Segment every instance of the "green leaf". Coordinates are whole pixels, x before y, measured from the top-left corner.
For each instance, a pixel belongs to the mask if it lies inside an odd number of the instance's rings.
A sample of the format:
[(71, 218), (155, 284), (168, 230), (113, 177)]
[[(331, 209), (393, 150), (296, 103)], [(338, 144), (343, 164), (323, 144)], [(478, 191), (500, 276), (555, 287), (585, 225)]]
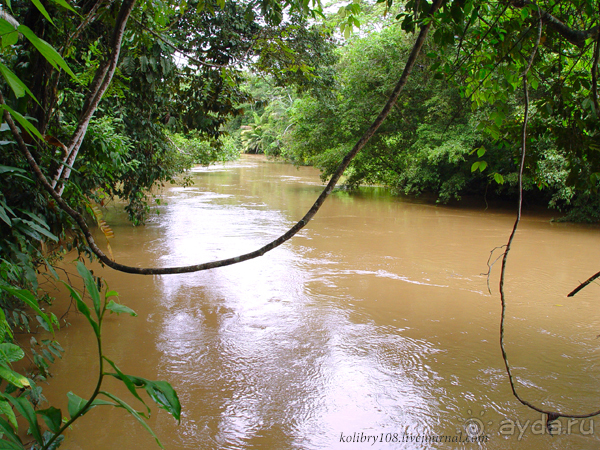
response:
[(140, 64), (140, 68), (142, 72), (146, 72), (147, 71), (148, 63), (148, 58), (145, 56), (143, 55), (139, 57)]
[[(33, 240), (38, 241), (42, 240), (42, 236), (38, 233), (32, 229), (19, 218), (12, 219), (13, 224), (13, 228), (26, 235), (31, 237)], [(37, 276), (32, 268), (31, 270), (35, 277)]]
[(496, 125), (496, 126), (500, 127), (502, 124), (504, 120), (504, 114), (498, 113), (496, 113), (494, 117), (494, 121)]
[[(6, 166), (0, 166), (0, 173), (17, 173), (15, 172), (27, 173), (27, 171), (18, 167)], [(11, 129), (9, 128), (6, 130), (0, 130), (1, 131), (7, 131)]]
[[(68, 402), (68, 409), (69, 415), (71, 419), (77, 415), (85, 406), (88, 402), (88, 401), (78, 396), (72, 392), (67, 392)], [(81, 415), (83, 415), (88, 412), (92, 408), (88, 408), (88, 410), (83, 412)]]
[[(46, 448), (45, 450), (57, 450), (61, 445), (65, 438), (64, 435), (60, 435), (53, 441), (51, 445)], [(45, 431), (43, 436), (45, 445), (56, 435), (50, 431)]]
[(7, 34), (15, 31), (15, 27), (9, 22), (2, 18), (0, 18), (0, 35), (5, 35)]
[(21, 360), (25, 355), (23, 350), (17, 345), (10, 343), (2, 343), (0, 346), (0, 363), (7, 362), (15, 362)]
[(181, 410), (181, 406), (176, 392), (168, 382), (164, 381), (153, 381), (142, 378), (141, 377), (129, 376), (129, 378), (137, 387), (144, 387), (148, 394), (159, 406), (161, 408), (172, 414), (177, 421), (180, 421)]
[[(0, 403), (0, 414), (5, 415), (7, 418), (9, 422), (13, 427), (15, 430), (18, 429), (18, 424), (13, 410), (9, 403), (5, 400), (1, 400)], [(4, 431), (0, 429), (0, 433)]]
[[(70, 418), (75, 417), (84, 407), (88, 401), (82, 398), (71, 392), (67, 392), (68, 402), (68, 410)], [(89, 407), (88, 411), (84, 411), (82, 415), (88, 412), (90, 408)]]
[(66, 352), (65, 351), (62, 347), (58, 342), (55, 341), (50, 344), (50, 345), (57, 350), (62, 353)]
[(69, 4), (64, 0), (51, 0), (64, 8), (65, 8), (79, 15), (75, 9)]
[(61, 359), (62, 359), (62, 355), (61, 351), (57, 349), (54, 343), (52, 343), (48, 345), (48, 349), (56, 356)]
[(535, 90), (537, 90), (539, 83), (538, 79), (534, 77), (535, 78), (532, 78), (530, 83), (532, 88)]
[(477, 161), (473, 163), (471, 167), (471, 172), (475, 172), (479, 167), (480, 162), (478, 161)]
[(345, 25), (344, 28), (343, 34), (345, 39), (349, 39), (351, 37), (352, 31), (352, 26), (349, 24), (342, 24)]
[(142, 416), (130, 406), (122, 400), (110, 393), (104, 391), (100, 391), (100, 393), (115, 401), (121, 407), (125, 409), (141, 424), (155, 439), (158, 445), (162, 448), (164, 447), (156, 435), (153, 431), (144, 420)]
[(485, 154), (486, 150), (484, 147), (480, 147), (477, 151), (478, 158), (479, 156), (480, 158)]
[(504, 179), (502, 175), (498, 173), (494, 173), (494, 175), (493, 175), (496, 182), (501, 185), (504, 184)]
[(52, 20), (44, 6), (43, 6), (39, 0), (31, 0), (32, 2), (36, 7), (49, 22), (53, 24), (52, 25), (56, 26)]
[(96, 399), (92, 402), (91, 407), (106, 405), (107, 406), (117, 406), (115, 403), (106, 401), (101, 399)]
[(60, 329), (60, 324), (59, 320), (54, 313), (50, 313), (50, 320), (53, 325), (58, 329)]
[[(8, 173), (13, 176), (17, 177), (22, 178), (31, 182), (34, 182), (29, 176), (25, 176), (29, 173), (27, 171), (19, 168), (8, 166), (4, 166), (0, 165), (0, 174), (4, 173)], [(0, 129), (0, 132), (10, 130), (10, 129), (6, 123), (1, 124), (6, 126), (7, 130)], [(12, 141), (2, 141), (4, 142), (15, 143)], [(5, 208), (7, 208), (6, 204), (2, 202)], [(11, 210), (11, 214), (16, 217), (16, 216)]]
[(43, 137), (33, 124), (23, 116), (19, 113), (15, 111), (7, 105), (3, 104), (4, 105), (0, 105), (0, 110), (3, 109), (7, 110), (19, 123), (29, 134), (33, 134), (35, 136), (39, 139), (43, 141)]
[(0, 202), (0, 219), (6, 223), (7, 225), (12, 226), (12, 224), (10, 219), (6, 211), (8, 208), (4, 202)]
[(43, 217), (30, 211), (19, 208), (18, 207), (18, 211), (28, 216), (33, 220), (38, 223), (46, 229), (48, 230), (50, 229), (48, 225)]
[(30, 291), (23, 289), (17, 289), (6, 286), (0, 284), (0, 289), (2, 289), (21, 300), (25, 303), (37, 313), (48, 325), (50, 330), (54, 333), (51, 321), (47, 316), (40, 308), (38, 302), (36, 298)]
[(11, 339), (13, 338), (13, 334), (12, 334), (10, 325), (9, 325), (4, 312), (1, 307), (0, 310), (0, 339), (4, 339), (7, 334)]
[(97, 337), (100, 335), (100, 330), (98, 325), (91, 316), (90, 311), (88, 307), (82, 299), (79, 293), (73, 289), (70, 285), (65, 282), (61, 280), (62, 283), (67, 287), (70, 292), (72, 297), (76, 300), (76, 306), (79, 312), (80, 312), (86, 317), (88, 321), (91, 325)]
[(167, 411), (180, 423), (181, 410), (181, 406), (175, 389), (166, 381), (153, 381), (146, 380), (146, 390), (148, 394), (159, 406), (161, 408)]
[(25, 447), (23, 445), (19, 445), (9, 441), (1, 440), (0, 441), (0, 450), (23, 450)]
[(14, 45), (18, 42), (19, 33), (15, 30), (7, 34), (3, 34), (2, 37), (2, 47), (5, 48)]
[[(72, 392), (68, 392), (67, 396), (69, 400), (68, 407), (68, 411), (71, 418), (72, 418), (86, 405), (88, 401), (78, 396)], [(117, 406), (116, 404), (111, 402), (105, 401), (101, 399), (95, 399), (90, 405), (86, 411), (84, 411), (82, 415), (86, 414), (90, 410), (96, 406), (106, 405), (113, 406)]]
[(56, 271), (50, 262), (44, 257), (42, 257), (43, 260), (45, 264), (45, 266), (51, 274), (52, 274), (56, 281), (59, 281), (59, 277)]
[(56, 362), (55, 361), (55, 359), (52, 355), (47, 349), (43, 349), (42, 352), (42, 353), (46, 359), (52, 363)]
[(22, 221), (27, 224), (30, 228), (47, 237), (51, 240), (55, 242), (58, 242), (58, 237), (56, 236), (46, 229), (31, 221), (23, 219)]
[(106, 308), (111, 311), (118, 314), (123, 313), (129, 314), (129, 315), (133, 316), (137, 316), (137, 313), (128, 307), (120, 304), (115, 303), (113, 300), (110, 300)]
[(49, 408), (42, 410), (38, 410), (37, 414), (41, 416), (48, 427), (52, 432), (56, 434), (60, 430), (62, 422), (62, 415), (61, 410), (51, 406)]
[(10, 368), (4, 363), (0, 363), (0, 377), (8, 382), (13, 385), (19, 388), (26, 388), (30, 386), (29, 380), (24, 376), (14, 371)]
[[(15, 447), (5, 447), (10, 449), (15, 448), (21, 450), (23, 450), (23, 445), (20, 439), (16, 434), (14, 430), (18, 429), (16, 425), (13, 431), (13, 428), (7, 421), (0, 417), (0, 432), (16, 445)], [(10, 441), (1, 440), (0, 442), (5, 443)], [(8, 402), (3, 402), (6, 403)], [(14, 412), (13, 415), (14, 417)]]
[(61, 56), (50, 44), (36, 36), (31, 29), (24, 25), (19, 25), (17, 30), (22, 33), (52, 66), (56, 69), (62, 68), (66, 72), (73, 78), (76, 79), (75, 75)]
[(92, 300), (97, 317), (100, 318), (101, 311), (100, 310), (100, 294), (98, 288), (94, 279), (91, 273), (87, 268), (82, 262), (78, 262), (77, 267), (77, 272), (82, 276), (87, 290)]
[(30, 402), (26, 398), (22, 397), (15, 398), (9, 395), (0, 392), (0, 395), (12, 403), (16, 410), (26, 419), (29, 424), (29, 430), (39, 444), (43, 444), (42, 436), (34, 409)]
[(121, 380), (126, 386), (130, 392), (135, 397), (146, 406), (147, 410), (148, 418), (150, 415), (150, 409), (139, 395), (137, 392), (136, 387), (132, 381), (129, 376), (125, 375), (115, 364), (115, 363), (106, 357), (103, 357), (113, 368), (118, 374), (108, 374), (114, 377)]
[(119, 296), (118, 292), (114, 291), (115, 290), (110, 290), (105, 293), (105, 298), (116, 297), (114, 296), (118, 297)]

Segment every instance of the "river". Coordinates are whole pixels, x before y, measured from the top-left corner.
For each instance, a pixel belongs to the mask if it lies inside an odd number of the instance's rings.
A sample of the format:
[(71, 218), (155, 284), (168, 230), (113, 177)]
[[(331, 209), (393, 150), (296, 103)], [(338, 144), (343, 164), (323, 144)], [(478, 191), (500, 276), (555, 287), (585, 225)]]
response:
[[(110, 316), (105, 323), (105, 352), (126, 373), (169, 381), (177, 390), (183, 409), (181, 424), (155, 406), (149, 422), (167, 449), (331, 449), (374, 448), (597, 449), (600, 445), (600, 418), (571, 421), (559, 418), (562, 434), (549, 437), (540, 423), (541, 415), (524, 407), (512, 396), (499, 347), (500, 300), (497, 293), (499, 262), (494, 266), (490, 280), (492, 295), (487, 292), (486, 263), (491, 250), (505, 243), (515, 217), (510, 211), (463, 207), (442, 207), (394, 198), (381, 189), (371, 188), (354, 195), (336, 191), (309, 225), (292, 240), (260, 258), (232, 266), (194, 274), (148, 277), (124, 274), (92, 266), (139, 316)], [(539, 406), (582, 413), (600, 408), (600, 314), (597, 285), (590, 286), (573, 298), (564, 297), (579, 282), (598, 270), (598, 227), (550, 222), (547, 215), (526, 214), (513, 246), (507, 273), (507, 350), (521, 396)], [(186, 265), (234, 256), (263, 246), (302, 217), (323, 187), (317, 170), (269, 161), (259, 156), (245, 156), (238, 162), (192, 170), (193, 187), (167, 187), (158, 194), (157, 212), (145, 227), (132, 228), (121, 208), (109, 206), (106, 217), (116, 236), (110, 243), (117, 261), (140, 266)], [(93, 335), (82, 316), (72, 311), (57, 338), (66, 350), (65, 358), (51, 367), (54, 376), (43, 392), (66, 412), (66, 392), (71, 391), (87, 399), (93, 390), (97, 367)], [(74, 425), (63, 447), (71, 449), (158, 449), (153, 437), (122, 410), (98, 406)], [(466, 437), (465, 425), (482, 425), (487, 443), (422, 443), (426, 436)], [(142, 409), (114, 379), (106, 387)], [(56, 315), (66, 310), (66, 299), (57, 298)]]

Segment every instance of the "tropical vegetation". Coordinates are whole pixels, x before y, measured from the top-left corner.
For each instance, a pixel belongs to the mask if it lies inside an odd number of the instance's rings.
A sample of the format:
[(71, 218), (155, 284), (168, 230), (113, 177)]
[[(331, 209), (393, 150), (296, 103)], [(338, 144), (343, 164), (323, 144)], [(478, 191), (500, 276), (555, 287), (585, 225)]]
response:
[[(535, 34), (536, 5), (532, 3), (517, 8), (509, 4), (468, 6), (463, 9), (451, 9), (450, 13), (463, 17), (468, 26), (465, 30), (440, 27), (421, 55), (399, 102), (377, 133), (351, 163), (346, 173), (345, 184), (352, 189), (365, 184), (384, 185), (404, 194), (417, 195), (430, 192), (442, 203), (468, 195), (513, 199), (517, 192), (520, 123), (523, 113), (523, 93), (520, 87), (520, 76)], [(325, 179), (331, 176), (344, 156), (374, 119), (395, 83), (412, 45), (410, 36), (402, 30), (411, 24), (405, 12), (388, 10), (387, 19), (380, 18), (390, 6), (378, 4), (364, 7), (354, 18), (361, 21), (361, 31), (336, 47), (332, 64), (320, 70), (328, 82), (300, 92), (270, 79), (270, 89), (262, 78), (248, 77), (248, 89), (258, 100), (240, 127), (231, 131), (238, 134), (245, 150), (284, 158), (294, 163), (314, 165), (321, 169)], [(524, 183), (530, 202), (558, 209), (560, 217), (571, 220), (597, 222), (600, 218), (598, 198), (598, 151), (600, 143), (597, 131), (597, 38), (570, 42), (552, 29), (542, 36), (529, 83), (532, 112), (528, 136), (532, 150), (526, 159)], [(597, 17), (590, 2), (573, 3), (559, 11), (562, 20), (572, 13), (591, 29), (597, 25)], [(332, 30), (341, 21), (338, 13), (328, 21)], [(482, 44), (483, 35), (489, 38)]]
[[(359, 2), (338, 5), (336, 14), (326, 15), (318, 1), (298, 0), (233, 1), (35, 0), (20, 2), (5, 0), (0, 7), (0, 108), (4, 117), (0, 129), (0, 393), (0, 428), (2, 448), (58, 448), (65, 430), (94, 406), (107, 405), (127, 409), (145, 428), (149, 409), (140, 412), (101, 386), (107, 374), (122, 381), (134, 398), (144, 404), (139, 389), (179, 420), (180, 406), (175, 391), (167, 383), (124, 374), (102, 350), (102, 324), (106, 313), (134, 314), (81, 263), (77, 265), (88, 299), (67, 282), (67, 288), (95, 334), (100, 368), (96, 387), (87, 400), (71, 392), (67, 414), (44, 403), (39, 381), (45, 380), (63, 351), (54, 334), (62, 323), (51, 311), (51, 299), (40, 287), (40, 276), (59, 280), (55, 266), (68, 251), (95, 258), (119, 270), (134, 272), (98, 250), (87, 223), (96, 223), (107, 240), (115, 234), (101, 212), (106, 202), (121, 198), (133, 224), (142, 225), (151, 212), (151, 188), (164, 183), (185, 182), (186, 168), (236, 158), (240, 150), (282, 157), (297, 164), (314, 164), (333, 180), (306, 217), (279, 239), (244, 258), (259, 256), (288, 239), (311, 219), (346, 168), (346, 185), (381, 184), (408, 194), (434, 193), (442, 203), (468, 194), (514, 196), (521, 190), (520, 169), (524, 168), (523, 189), (536, 193), (533, 199), (563, 210), (570, 219), (599, 221), (600, 139), (598, 124), (598, 75), (600, 20), (597, 3), (590, 0), (548, 1), (511, 0), (503, 2), (426, 0)], [(207, 264), (173, 269), (141, 269), (134, 273), (177, 273), (217, 267)], [(45, 335), (26, 344), (15, 338), (17, 331), (28, 332), (39, 329)], [(21, 374), (13, 364), (30, 355), (35, 367)], [(25, 439), (16, 416), (23, 416), (31, 439)], [(242, 261), (233, 257), (222, 264)]]

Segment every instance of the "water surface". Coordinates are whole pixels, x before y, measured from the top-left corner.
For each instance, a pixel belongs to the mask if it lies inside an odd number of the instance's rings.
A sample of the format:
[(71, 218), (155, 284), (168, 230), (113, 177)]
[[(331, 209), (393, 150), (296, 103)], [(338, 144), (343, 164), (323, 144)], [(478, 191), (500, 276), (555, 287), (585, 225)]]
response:
[[(498, 343), (500, 306), (497, 290), (499, 262), (490, 277), (491, 295), (487, 291), (486, 263), (491, 250), (505, 243), (515, 217), (507, 211), (444, 207), (399, 200), (376, 188), (356, 195), (336, 191), (305, 230), (289, 242), (258, 259), (215, 270), (193, 274), (147, 277), (97, 269), (139, 317), (109, 317), (105, 327), (106, 354), (126, 373), (168, 381), (177, 389), (183, 408), (181, 425), (155, 406), (150, 423), (167, 449), (304, 449), (387, 448), (590, 449), (600, 447), (600, 418), (570, 424), (570, 433), (552, 437), (541, 435), (540, 415), (520, 405), (511, 394)], [(547, 216), (526, 215), (514, 243), (507, 275), (507, 349), (519, 390), (525, 399), (542, 406), (581, 413), (600, 408), (600, 374), (598, 286), (592, 285), (570, 300), (564, 295), (598, 269), (599, 228), (550, 222)], [(322, 188), (318, 172), (246, 155), (240, 162), (192, 171), (193, 187), (168, 187), (159, 194), (158, 212), (145, 227), (131, 228), (120, 208), (110, 206), (106, 216), (117, 237), (110, 242), (117, 261), (140, 266), (184, 265), (225, 258), (256, 249), (276, 237), (303, 216)], [(45, 392), (66, 411), (65, 393), (70, 390), (85, 398), (92, 393), (97, 366), (92, 334), (80, 316), (72, 312), (58, 339), (66, 350), (65, 360), (54, 366), (54, 378)], [(68, 432), (65, 449), (158, 449), (152, 437), (122, 410), (95, 408)], [(489, 440), (482, 444), (415, 442), (423, 435), (466, 436), (465, 424), (481, 423)], [(381, 438), (375, 445), (339, 442), (357, 433)], [(107, 387), (142, 409), (116, 381), (110, 379)], [(562, 431), (567, 432), (568, 419), (561, 419)]]

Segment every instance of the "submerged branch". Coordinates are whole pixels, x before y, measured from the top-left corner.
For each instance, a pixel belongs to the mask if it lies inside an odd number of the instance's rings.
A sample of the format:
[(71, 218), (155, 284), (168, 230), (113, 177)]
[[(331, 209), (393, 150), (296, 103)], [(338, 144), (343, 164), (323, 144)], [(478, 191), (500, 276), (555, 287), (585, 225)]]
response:
[(600, 277), (600, 272), (597, 272), (597, 273), (593, 275), (584, 282), (582, 283), (567, 295), (567, 297), (572, 297), (575, 295), (584, 288)]

